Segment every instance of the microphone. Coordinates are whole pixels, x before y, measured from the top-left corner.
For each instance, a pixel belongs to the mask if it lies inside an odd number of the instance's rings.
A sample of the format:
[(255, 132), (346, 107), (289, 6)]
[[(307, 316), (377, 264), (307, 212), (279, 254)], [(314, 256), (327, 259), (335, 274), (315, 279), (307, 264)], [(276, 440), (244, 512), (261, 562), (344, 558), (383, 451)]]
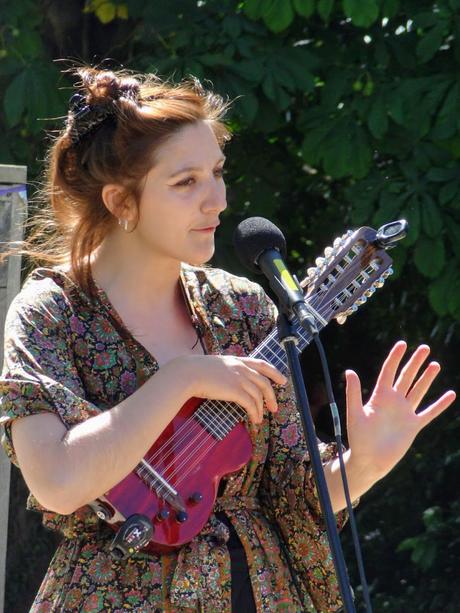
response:
[(286, 255), (286, 243), (284, 235), (278, 227), (268, 220), (262, 217), (252, 217), (244, 220), (237, 226), (233, 236), (233, 243), (237, 254), (243, 265), (256, 274), (264, 274), (269, 281), (270, 286), (280, 300), (281, 307), (291, 319), (293, 314), (297, 316), (301, 325), (310, 332), (317, 332), (316, 323), (305, 302), (303, 292), (297, 280), (291, 275), (286, 266), (283, 259)]

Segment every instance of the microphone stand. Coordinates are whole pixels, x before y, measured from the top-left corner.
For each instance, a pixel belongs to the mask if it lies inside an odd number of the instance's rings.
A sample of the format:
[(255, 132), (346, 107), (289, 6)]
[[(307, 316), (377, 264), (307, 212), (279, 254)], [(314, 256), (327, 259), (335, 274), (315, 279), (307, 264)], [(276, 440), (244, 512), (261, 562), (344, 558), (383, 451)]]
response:
[[(277, 323), (279, 339), (285, 350), (291, 375), (297, 403), (301, 417), (306, 441), (318, 493), (321, 508), (325, 522), (331, 552), (341, 594), (345, 613), (356, 613), (353, 598), (335, 519), (320, 457), (314, 423), (311, 415), (297, 348), (297, 336), (288, 316), (289, 309), (280, 308)], [(311, 332), (318, 334), (314, 320), (310, 316), (309, 321)]]

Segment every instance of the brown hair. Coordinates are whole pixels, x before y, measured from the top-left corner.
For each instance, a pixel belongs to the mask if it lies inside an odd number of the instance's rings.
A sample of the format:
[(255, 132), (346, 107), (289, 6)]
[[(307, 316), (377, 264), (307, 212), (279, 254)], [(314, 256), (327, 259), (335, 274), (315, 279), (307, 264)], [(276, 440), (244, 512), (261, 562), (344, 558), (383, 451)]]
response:
[(230, 104), (212, 92), (205, 90), (197, 79), (185, 80), (178, 84), (163, 81), (155, 75), (134, 75), (126, 71), (115, 72), (86, 67), (74, 71), (80, 79), (78, 92), (72, 99), (66, 125), (51, 145), (46, 160), (44, 182), (39, 197), (47, 203), (40, 215), (32, 221), (33, 232), (21, 252), (31, 257), (35, 263), (56, 264), (68, 263), (77, 282), (88, 294), (93, 292), (90, 264), (91, 253), (99, 246), (117, 219), (107, 209), (102, 200), (102, 187), (110, 182), (124, 185), (126, 198), (131, 197), (138, 203), (141, 181), (154, 164), (155, 152), (160, 145), (183, 126), (202, 120), (209, 121), (221, 147), (231, 136), (221, 119)]

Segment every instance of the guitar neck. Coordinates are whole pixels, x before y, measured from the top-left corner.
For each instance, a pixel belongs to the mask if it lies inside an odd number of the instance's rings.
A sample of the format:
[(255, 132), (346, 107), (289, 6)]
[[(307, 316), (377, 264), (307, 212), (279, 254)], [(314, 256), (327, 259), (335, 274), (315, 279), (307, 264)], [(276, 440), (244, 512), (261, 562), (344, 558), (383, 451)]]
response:
[[(244, 409), (237, 404), (224, 401), (206, 400), (198, 407), (193, 417), (211, 434), (217, 439), (220, 440), (227, 436), (234, 426), (246, 417), (246, 413)], [(251, 352), (250, 357), (262, 359), (268, 362), (280, 370), (283, 374), (287, 372), (288, 366), (285, 352), (279, 341), (277, 329), (276, 326), (256, 349)], [(294, 323), (298, 339), (297, 350), (300, 353), (308, 346), (312, 339), (312, 335), (304, 330), (298, 323)]]
[[(287, 372), (288, 368), (287, 360), (285, 351), (278, 338), (277, 328), (275, 327), (264, 340), (249, 356), (252, 357), (265, 360), (274, 366), (284, 374)], [(297, 349), (300, 354), (309, 345), (312, 340), (312, 336), (310, 332), (305, 331), (297, 322), (294, 322), (295, 333), (298, 338)], [(321, 329), (320, 323), (317, 329)]]

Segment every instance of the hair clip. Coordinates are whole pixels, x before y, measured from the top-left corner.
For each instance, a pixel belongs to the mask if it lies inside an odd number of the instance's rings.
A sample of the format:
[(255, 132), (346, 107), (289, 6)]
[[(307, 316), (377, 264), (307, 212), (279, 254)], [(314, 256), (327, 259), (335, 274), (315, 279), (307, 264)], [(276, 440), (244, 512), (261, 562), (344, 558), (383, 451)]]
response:
[(77, 92), (71, 98), (69, 102), (69, 110), (67, 118), (67, 128), (73, 146), (82, 140), (81, 139), (103, 123), (109, 117), (114, 115), (114, 108), (112, 104), (102, 105), (91, 105), (86, 102), (86, 97), (82, 94)]

